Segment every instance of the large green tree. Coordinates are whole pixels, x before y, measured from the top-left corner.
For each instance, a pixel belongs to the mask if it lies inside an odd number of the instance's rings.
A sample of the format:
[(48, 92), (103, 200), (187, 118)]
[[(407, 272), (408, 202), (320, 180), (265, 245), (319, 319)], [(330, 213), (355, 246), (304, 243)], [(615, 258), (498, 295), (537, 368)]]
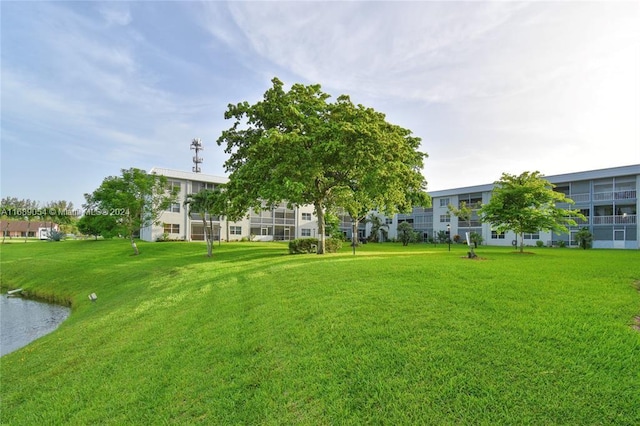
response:
[(520, 253), (524, 247), (524, 234), (542, 231), (554, 231), (560, 233), (570, 232), (567, 227), (576, 225), (574, 218), (586, 219), (578, 210), (564, 209), (557, 206), (558, 203), (573, 204), (573, 201), (564, 194), (553, 190), (555, 186), (541, 176), (539, 171), (524, 172), (518, 176), (504, 173), (499, 181), (494, 183), (491, 199), (478, 210), (483, 221), (491, 224), (494, 229), (499, 232), (512, 231), (520, 238)]
[(236, 120), (231, 128), (223, 132), (218, 141), (219, 145), (226, 144), (225, 152), (231, 156), (224, 165), (230, 174), (228, 190), (235, 206), (260, 208), (263, 201), (268, 207), (286, 200), (291, 205), (313, 204), (318, 221), (320, 242), (317, 253), (324, 254), (324, 213), (338, 206), (344, 208), (354, 220), (360, 220), (370, 209), (377, 208), (385, 212), (407, 211), (416, 203), (427, 204), (426, 183), (421, 172), (426, 154), (419, 151), (420, 139), (411, 135), (409, 130), (386, 122), (385, 115), (360, 105), (354, 105), (347, 96), (341, 96), (333, 103), (329, 102), (329, 95), (321, 91), (320, 85), (295, 84), (286, 92), (281, 81), (274, 77), (272, 87), (266, 91), (262, 100), (253, 105), (245, 102), (229, 106), (224, 118)]
[(91, 194), (84, 194), (87, 202), (84, 206), (88, 214), (113, 216), (121, 233), (129, 238), (135, 255), (140, 254), (135, 241), (135, 236), (142, 228), (159, 223), (159, 219), (162, 213), (176, 200), (178, 188), (171, 189), (166, 177), (154, 173), (150, 174), (143, 170), (135, 168), (122, 169), (122, 176), (112, 176), (105, 178), (99, 188)]

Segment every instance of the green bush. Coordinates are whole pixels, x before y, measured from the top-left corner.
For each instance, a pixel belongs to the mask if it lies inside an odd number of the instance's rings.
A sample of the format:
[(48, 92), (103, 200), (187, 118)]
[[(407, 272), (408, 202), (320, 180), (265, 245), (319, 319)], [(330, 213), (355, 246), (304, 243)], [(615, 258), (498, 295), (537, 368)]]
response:
[(315, 252), (314, 245), (316, 249), (318, 245), (318, 238), (301, 238), (299, 239), (291, 240), (289, 243), (289, 253), (292, 254), (310, 253)]
[(48, 241), (52, 241), (57, 242), (63, 240), (65, 235), (63, 232), (55, 231), (57, 230), (51, 230), (48, 237)]
[(537, 240), (536, 242), (536, 246), (538, 247), (542, 247), (544, 246), (544, 242), (540, 240)]
[(337, 238), (328, 238), (325, 242), (325, 248), (326, 252), (331, 253), (335, 253), (339, 251), (342, 247), (343, 243), (341, 239)]
[[(315, 253), (319, 244), (318, 238), (299, 238), (301, 239), (296, 239), (289, 242), (289, 253), (292, 254), (311, 253)], [(325, 251), (329, 253), (334, 253), (341, 249), (342, 245), (342, 241), (336, 238), (327, 238), (325, 241)]]

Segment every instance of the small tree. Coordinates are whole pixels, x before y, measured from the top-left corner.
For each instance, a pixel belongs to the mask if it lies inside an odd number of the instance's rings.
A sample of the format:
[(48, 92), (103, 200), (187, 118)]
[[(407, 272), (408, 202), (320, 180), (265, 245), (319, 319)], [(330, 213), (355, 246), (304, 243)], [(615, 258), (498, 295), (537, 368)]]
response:
[(479, 244), (483, 243), (483, 239), (482, 235), (476, 232), (471, 232), (470, 235), (470, 239), (472, 243), (473, 243), (475, 248), (477, 248)]
[(84, 194), (87, 202), (84, 206), (87, 210), (113, 216), (121, 233), (129, 238), (132, 247), (135, 255), (139, 255), (139, 251), (135, 242), (136, 233), (145, 227), (157, 224), (161, 215), (176, 199), (179, 188), (171, 188), (165, 176), (147, 173), (143, 170), (135, 168), (122, 169), (122, 176), (112, 176), (105, 178), (99, 188), (91, 194)]
[(220, 216), (225, 214), (226, 200), (225, 195), (219, 188), (214, 189), (206, 189), (194, 194), (189, 194), (184, 204), (188, 206), (190, 214), (196, 214), (200, 216), (204, 227), (204, 235), (207, 246), (207, 257), (212, 257), (213, 245), (213, 224), (215, 216)]
[(397, 226), (398, 236), (399, 240), (403, 243), (403, 246), (408, 246), (409, 242), (414, 241), (415, 233), (411, 224), (407, 222), (402, 222)]
[(593, 236), (587, 227), (583, 227), (582, 229), (575, 234), (575, 239), (579, 246), (584, 249), (591, 248), (592, 243), (593, 239)]
[(473, 214), (474, 209), (480, 208), (480, 203), (476, 204), (468, 205), (465, 201), (461, 201), (458, 208), (456, 208), (451, 204), (448, 205), (448, 209), (451, 214), (457, 217), (462, 220), (467, 222), (467, 227), (471, 227), (471, 221)]
[(386, 239), (388, 231), (388, 225), (382, 222), (382, 218), (374, 213), (371, 213), (367, 219), (368, 222), (371, 223), (371, 232), (369, 238), (368, 238), (370, 242), (380, 242), (380, 237), (382, 233), (382, 239)]
[(332, 211), (330, 210), (325, 212), (324, 219), (324, 223), (325, 235), (331, 238), (342, 240), (344, 238), (343, 233), (340, 227), (340, 217)]
[(520, 252), (523, 252), (524, 244), (524, 234), (552, 230), (559, 233), (568, 233), (568, 226), (576, 226), (575, 217), (587, 220), (578, 210), (563, 209), (556, 206), (556, 203), (566, 203), (573, 204), (573, 201), (564, 194), (553, 190), (555, 186), (543, 178), (539, 171), (534, 172), (525, 172), (518, 176), (503, 173), (501, 179), (495, 183), (490, 201), (482, 206), (479, 211), (483, 221), (491, 224), (496, 231), (503, 232), (511, 229), (521, 239)]

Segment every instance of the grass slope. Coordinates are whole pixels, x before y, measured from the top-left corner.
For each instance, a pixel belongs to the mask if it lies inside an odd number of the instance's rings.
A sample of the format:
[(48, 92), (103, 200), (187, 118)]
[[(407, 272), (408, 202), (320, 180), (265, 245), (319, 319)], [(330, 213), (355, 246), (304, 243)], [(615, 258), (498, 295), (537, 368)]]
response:
[[(367, 244), (353, 257), (348, 250), (332, 255), (288, 255), (285, 244), (233, 243), (215, 247), (213, 260), (205, 258), (205, 245), (193, 243), (140, 243), (141, 255), (133, 258), (125, 241), (86, 241), (57, 243), (7, 244), (0, 248), (2, 287), (21, 287), (38, 294), (72, 302), (73, 314), (57, 331), (0, 360), (1, 422), (5, 424), (442, 424), (640, 424), (640, 334), (630, 326), (640, 311), (640, 295), (635, 287), (640, 279), (640, 251), (532, 249), (533, 254), (518, 255), (505, 248), (480, 248), (477, 253), (485, 260), (467, 260), (462, 246), (444, 247)], [(99, 300), (91, 304), (86, 295), (96, 291)]]

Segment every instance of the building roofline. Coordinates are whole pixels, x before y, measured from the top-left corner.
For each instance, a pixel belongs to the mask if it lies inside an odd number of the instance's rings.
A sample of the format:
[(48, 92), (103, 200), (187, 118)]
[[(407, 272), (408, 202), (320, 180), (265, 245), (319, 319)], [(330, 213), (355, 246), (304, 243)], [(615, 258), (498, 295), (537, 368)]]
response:
[[(543, 178), (554, 184), (575, 181), (597, 179), (619, 176), (630, 175), (640, 175), (640, 163), (634, 165), (622, 166), (578, 172), (567, 173), (547, 176), (543, 175)], [(487, 184), (454, 188), (436, 191), (427, 191), (431, 197), (442, 197), (466, 193), (492, 191), (494, 183)]]
[(230, 179), (227, 177), (212, 175), (201, 173), (189, 172), (164, 168), (154, 167), (149, 170), (149, 173), (155, 173), (169, 178), (182, 179), (186, 180), (202, 182), (221, 183), (227, 183)]

